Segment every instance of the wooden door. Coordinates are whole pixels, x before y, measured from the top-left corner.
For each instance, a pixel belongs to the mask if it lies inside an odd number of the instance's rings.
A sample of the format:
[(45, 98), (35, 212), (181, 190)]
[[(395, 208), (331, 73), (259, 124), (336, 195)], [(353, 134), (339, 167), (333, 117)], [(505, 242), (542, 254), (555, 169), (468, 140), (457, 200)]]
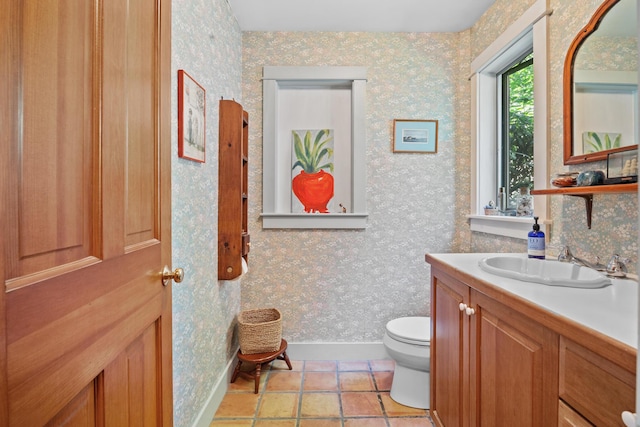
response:
[(170, 0), (4, 0), (0, 12), (0, 90), (0, 270), (5, 288), (0, 294), (0, 426), (86, 425), (125, 426), (172, 425), (171, 336), (171, 285), (164, 287), (159, 274), (165, 264), (170, 266)]
[(468, 347), (469, 319), (465, 312), (460, 309), (460, 304), (469, 304), (469, 287), (439, 271), (432, 270), (432, 307), (431, 364), (431, 416), (438, 426), (459, 427), (468, 425), (469, 404), (468, 393), (469, 358)]
[(549, 427), (556, 426), (558, 421), (558, 335), (514, 310), (478, 292), (471, 290), (471, 306), (475, 312), (470, 317), (471, 324), (470, 339), (470, 393), (472, 402), (471, 425), (487, 427), (510, 427), (515, 425), (525, 427)]

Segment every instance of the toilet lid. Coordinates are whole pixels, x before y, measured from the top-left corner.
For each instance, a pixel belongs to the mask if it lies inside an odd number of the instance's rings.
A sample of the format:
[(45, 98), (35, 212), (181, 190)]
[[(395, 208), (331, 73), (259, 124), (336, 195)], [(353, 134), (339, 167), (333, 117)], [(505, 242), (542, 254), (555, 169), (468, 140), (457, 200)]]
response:
[(393, 338), (399, 341), (419, 345), (428, 345), (430, 341), (430, 323), (431, 319), (428, 317), (404, 317), (389, 321), (386, 326), (387, 333)]

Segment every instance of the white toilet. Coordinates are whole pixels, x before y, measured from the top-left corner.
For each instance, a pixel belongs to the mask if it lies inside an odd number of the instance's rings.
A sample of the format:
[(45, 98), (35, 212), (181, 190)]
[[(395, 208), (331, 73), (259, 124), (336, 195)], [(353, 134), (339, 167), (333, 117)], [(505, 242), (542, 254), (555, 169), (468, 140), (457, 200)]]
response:
[(390, 395), (393, 400), (403, 405), (417, 408), (428, 409), (430, 396), (430, 337), (431, 319), (427, 317), (405, 317), (392, 320), (387, 323), (383, 342), (387, 352), (391, 358), (395, 360), (395, 370)]

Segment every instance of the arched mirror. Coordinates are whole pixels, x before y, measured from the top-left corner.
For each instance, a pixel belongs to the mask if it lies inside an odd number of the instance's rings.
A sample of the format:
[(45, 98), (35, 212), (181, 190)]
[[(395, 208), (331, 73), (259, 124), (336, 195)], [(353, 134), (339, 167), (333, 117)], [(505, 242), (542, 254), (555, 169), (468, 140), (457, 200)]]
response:
[(568, 51), (564, 66), (564, 164), (576, 164), (606, 159), (609, 153), (637, 148), (638, 138), (637, 107), (638, 51), (636, 0), (605, 0), (588, 23), (574, 39)]

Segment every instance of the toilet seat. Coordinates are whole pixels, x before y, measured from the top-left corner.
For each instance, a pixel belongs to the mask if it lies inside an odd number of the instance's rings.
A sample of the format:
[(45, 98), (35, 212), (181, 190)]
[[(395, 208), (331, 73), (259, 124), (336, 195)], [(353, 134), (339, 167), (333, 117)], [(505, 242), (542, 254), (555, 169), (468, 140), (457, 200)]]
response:
[(422, 346), (428, 346), (430, 342), (430, 335), (431, 319), (428, 317), (404, 317), (389, 321), (386, 326), (386, 333), (392, 338), (398, 341), (410, 344)]

